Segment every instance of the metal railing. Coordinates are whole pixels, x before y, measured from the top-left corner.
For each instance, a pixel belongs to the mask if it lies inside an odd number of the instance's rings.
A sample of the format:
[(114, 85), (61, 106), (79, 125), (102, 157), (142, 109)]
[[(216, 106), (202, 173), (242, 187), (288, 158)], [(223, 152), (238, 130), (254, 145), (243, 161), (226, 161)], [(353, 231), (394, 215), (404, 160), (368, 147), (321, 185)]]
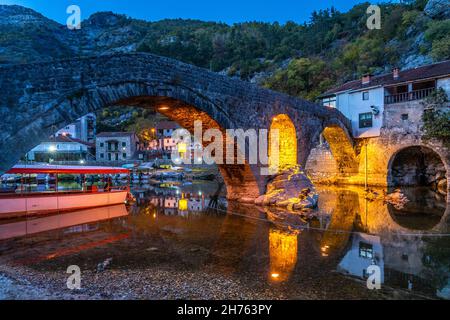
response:
[(385, 104), (391, 104), (398, 103), (423, 99), (427, 97), (433, 92), (435, 91), (435, 88), (425, 88), (427, 89), (422, 89), (398, 94), (385, 96), (384, 99)]

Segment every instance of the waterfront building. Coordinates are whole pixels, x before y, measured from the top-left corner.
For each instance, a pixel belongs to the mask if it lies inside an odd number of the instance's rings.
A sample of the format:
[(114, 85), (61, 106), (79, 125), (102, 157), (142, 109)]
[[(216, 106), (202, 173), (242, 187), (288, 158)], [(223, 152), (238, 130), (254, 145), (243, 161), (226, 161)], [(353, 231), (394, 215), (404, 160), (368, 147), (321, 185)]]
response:
[(93, 160), (94, 148), (94, 144), (80, 140), (80, 139), (73, 138), (67, 135), (58, 135), (58, 136), (50, 138), (34, 148), (26, 154), (26, 159), (29, 161), (43, 162), (66, 161), (82, 161)]
[(69, 136), (83, 141), (91, 143), (95, 143), (96, 131), (96, 116), (94, 113), (90, 113), (78, 119), (73, 123), (66, 126), (57, 131), (56, 136), (63, 135)]
[(97, 135), (96, 142), (96, 161), (124, 161), (131, 160), (137, 157), (137, 153), (139, 150), (139, 139), (135, 133), (131, 132), (102, 132)]
[(336, 108), (351, 120), (354, 138), (364, 138), (380, 136), (382, 127), (397, 126), (416, 126), (422, 113), (419, 107), (420, 102), (438, 88), (443, 88), (450, 98), (450, 60), (402, 71), (398, 68), (394, 68), (391, 73), (373, 76), (368, 74), (357, 80), (351, 81), (330, 90), (320, 96), (321, 102), (324, 106)]

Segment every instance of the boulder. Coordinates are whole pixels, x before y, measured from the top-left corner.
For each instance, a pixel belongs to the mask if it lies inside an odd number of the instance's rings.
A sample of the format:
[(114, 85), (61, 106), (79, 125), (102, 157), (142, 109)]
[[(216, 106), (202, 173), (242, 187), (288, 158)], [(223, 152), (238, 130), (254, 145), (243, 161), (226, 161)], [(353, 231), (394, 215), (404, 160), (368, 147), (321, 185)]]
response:
[(450, 0), (429, 0), (424, 10), (425, 14), (432, 18), (442, 18), (449, 19), (450, 17)]
[(309, 177), (298, 166), (287, 169), (273, 177), (272, 181), (269, 182), (267, 186), (267, 191), (265, 195), (256, 199), (254, 204), (260, 204), (268, 206), (274, 206), (282, 208), (289, 208), (289, 210), (296, 210), (311, 209), (316, 207), (318, 202), (318, 195)]

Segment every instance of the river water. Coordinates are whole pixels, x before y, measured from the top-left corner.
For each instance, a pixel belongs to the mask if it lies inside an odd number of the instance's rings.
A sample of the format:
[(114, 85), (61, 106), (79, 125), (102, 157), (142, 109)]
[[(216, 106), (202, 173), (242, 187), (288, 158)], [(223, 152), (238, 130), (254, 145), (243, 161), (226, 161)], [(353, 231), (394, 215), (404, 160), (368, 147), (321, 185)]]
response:
[[(196, 182), (192, 184), (166, 183), (154, 186), (134, 186), (136, 203), (130, 206), (123, 205), (14, 220), (0, 220), (0, 273), (23, 285), (22, 280), (35, 289), (45, 289), (48, 298), (72, 298), (75, 293), (66, 288), (67, 266), (79, 265), (83, 276), (82, 289), (77, 294), (84, 298), (177, 299), (244, 298), (317, 299), (450, 298), (450, 214), (444, 197), (425, 189), (403, 189), (410, 200), (403, 209), (397, 209), (381, 200), (366, 200), (362, 188), (319, 187), (319, 208), (303, 215), (286, 211), (228, 202), (223, 198), (211, 198), (218, 186), (213, 182)], [(366, 284), (367, 268), (372, 265), (378, 266), (381, 290), (369, 290)], [(16, 293), (12, 298), (22, 296)]]

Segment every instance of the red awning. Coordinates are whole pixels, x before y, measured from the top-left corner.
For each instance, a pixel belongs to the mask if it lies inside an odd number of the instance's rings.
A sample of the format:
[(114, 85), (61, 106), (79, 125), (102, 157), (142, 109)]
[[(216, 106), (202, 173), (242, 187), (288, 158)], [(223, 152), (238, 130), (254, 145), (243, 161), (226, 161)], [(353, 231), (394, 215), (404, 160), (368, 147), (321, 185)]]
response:
[(37, 165), (19, 165), (14, 167), (5, 173), (12, 174), (122, 174), (128, 174), (129, 170), (124, 168), (112, 167), (100, 167), (94, 166), (90, 167), (86, 166), (69, 166)]

